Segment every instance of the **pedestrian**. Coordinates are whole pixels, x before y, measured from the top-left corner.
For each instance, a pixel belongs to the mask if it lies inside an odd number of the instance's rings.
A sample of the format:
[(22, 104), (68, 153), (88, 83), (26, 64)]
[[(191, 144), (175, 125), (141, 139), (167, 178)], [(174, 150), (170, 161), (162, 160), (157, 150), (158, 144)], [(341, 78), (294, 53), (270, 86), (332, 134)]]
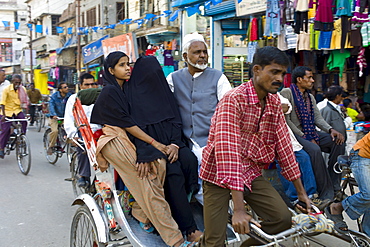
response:
[[(201, 242), (202, 246), (224, 246), (226, 238), (226, 227), (228, 220), (228, 212), (230, 192), (234, 206), (232, 224), (235, 231), (242, 234), (249, 234), (249, 224), (253, 223), (260, 227), (269, 234), (275, 234), (291, 227), (291, 214), (282, 198), (269, 182), (264, 179), (261, 172), (264, 166), (271, 163), (276, 159), (281, 167), (283, 176), (294, 183), (298, 195), (298, 199), (307, 204), (307, 211), (310, 211), (311, 203), (302, 185), (299, 168), (294, 155), (279, 97), (276, 93), (282, 84), (289, 64), (289, 60), (285, 53), (274, 47), (266, 46), (256, 51), (252, 62), (253, 76), (251, 80), (228, 92), (218, 104), (212, 120), (207, 145), (204, 149), (200, 177), (203, 181), (204, 199), (204, 220), (205, 232)], [(244, 199), (263, 220), (261, 225), (245, 212)], [(248, 239), (242, 246), (254, 245), (259, 242), (253, 239)], [(304, 210), (299, 204), (298, 209)]]
[(30, 83), (30, 89), (27, 90), (27, 94), (29, 98), (31, 104), (29, 105), (29, 113), (31, 118), (30, 122), (30, 126), (33, 126), (35, 119), (36, 106), (37, 108), (38, 106), (32, 104), (37, 104), (41, 102), (42, 96), (39, 89), (36, 89), (34, 83)]
[[(4, 89), (4, 88), (11, 84), (7, 79), (6, 81), (6, 77), (5, 72), (3, 69), (0, 69), (0, 102), (1, 100), (2, 93)], [(2, 112), (0, 112), (0, 118), (2, 118)], [(2, 128), (1, 127), (1, 120), (0, 123), (0, 132)]]
[[(189, 146), (197, 157), (200, 168), (200, 163), (202, 159), (202, 149), (206, 146), (212, 117), (216, 108), (217, 103), (219, 102), (225, 93), (231, 89), (231, 85), (225, 75), (220, 71), (208, 67), (208, 47), (202, 35), (196, 33), (191, 34), (187, 34), (184, 38), (182, 54), (184, 59), (188, 66), (185, 68), (172, 73), (167, 76), (167, 80), (178, 104), (182, 121), (182, 129)], [(203, 203), (201, 180), (199, 180), (200, 190), (194, 197), (201, 203)]]

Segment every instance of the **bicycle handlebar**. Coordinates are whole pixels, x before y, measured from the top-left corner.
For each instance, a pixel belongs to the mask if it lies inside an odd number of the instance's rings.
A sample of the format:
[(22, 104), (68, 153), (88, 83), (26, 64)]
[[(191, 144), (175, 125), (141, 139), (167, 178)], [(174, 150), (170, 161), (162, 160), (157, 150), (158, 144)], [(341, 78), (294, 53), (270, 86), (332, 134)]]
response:
[[(297, 225), (291, 228), (276, 234), (272, 235), (265, 232), (260, 228), (251, 222), (249, 225), (250, 227), (251, 235), (253, 236), (254, 234), (269, 242), (272, 244), (276, 242), (277, 241), (285, 239), (295, 234), (300, 234), (300, 232), (305, 231), (310, 231), (311, 227), (314, 228), (315, 224), (311, 224), (308, 228), (303, 229), (302, 226)], [(316, 213), (320, 213), (320, 209), (315, 206), (316, 205), (311, 205), (311, 207)]]
[(29, 121), (30, 119), (31, 118), (21, 119), (13, 119), (5, 118), (6, 121), (10, 122), (25, 121)]

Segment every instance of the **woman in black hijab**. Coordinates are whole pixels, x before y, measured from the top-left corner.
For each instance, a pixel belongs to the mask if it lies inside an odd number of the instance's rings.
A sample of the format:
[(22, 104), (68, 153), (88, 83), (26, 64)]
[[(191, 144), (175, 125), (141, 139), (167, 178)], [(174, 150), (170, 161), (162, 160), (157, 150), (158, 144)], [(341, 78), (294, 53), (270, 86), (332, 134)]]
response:
[[(112, 52), (106, 58), (104, 62), (104, 80), (105, 86), (99, 96), (94, 106), (91, 117), (91, 123), (96, 123), (104, 126), (103, 131), (104, 135), (99, 138), (97, 150), (97, 160), (100, 156), (104, 161), (98, 164), (100, 168), (106, 169), (106, 162), (112, 164), (117, 171), (139, 206), (135, 204), (132, 209), (132, 215), (142, 223), (140, 224), (145, 231), (150, 232), (150, 224), (153, 224), (166, 244), (170, 246), (188, 246), (189, 242), (185, 241), (175, 221), (171, 216), (170, 208), (164, 197), (163, 186), (166, 171), (165, 154), (168, 148), (141, 130), (129, 114), (127, 98), (122, 88), (130, 77), (131, 73), (129, 65), (129, 59), (125, 53), (121, 52)], [(147, 145), (147, 154), (145, 159), (140, 162), (135, 158), (135, 147), (128, 139), (125, 130), (142, 142)]]
[[(174, 96), (169, 87), (161, 67), (155, 57), (150, 56), (139, 58), (136, 62), (130, 80), (123, 86), (128, 99), (130, 115), (133, 119), (143, 131), (168, 147), (168, 161), (166, 167), (166, 176), (164, 190), (166, 198), (171, 208), (172, 215), (178, 224), (181, 231), (186, 233), (188, 241), (192, 242), (198, 240), (201, 234), (197, 227), (193, 217), (187, 195), (192, 192), (196, 192), (198, 185), (197, 181), (198, 175), (197, 170), (198, 164), (197, 159), (188, 147), (182, 141), (181, 119), (177, 105)], [(133, 143), (136, 147), (137, 158), (138, 162), (149, 162), (156, 158), (156, 150), (146, 143), (134, 137)]]

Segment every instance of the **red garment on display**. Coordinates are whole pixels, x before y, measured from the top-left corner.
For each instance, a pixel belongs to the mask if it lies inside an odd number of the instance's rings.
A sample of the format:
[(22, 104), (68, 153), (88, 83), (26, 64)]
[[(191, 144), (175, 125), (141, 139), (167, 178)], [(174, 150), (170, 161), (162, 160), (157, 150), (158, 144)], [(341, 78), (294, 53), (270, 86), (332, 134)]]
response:
[(253, 18), (252, 21), (251, 26), (250, 37), (250, 41), (253, 41), (258, 40), (258, 27), (257, 18)]
[(155, 56), (156, 50), (157, 49), (147, 49), (146, 52), (146, 56)]
[(290, 87), (291, 83), (291, 74), (289, 74), (287, 73), (284, 78), (284, 87)]
[(332, 23), (333, 21), (333, 15), (332, 8), (336, 6), (333, 6), (332, 4), (333, 0), (319, 0), (321, 1), (317, 1), (317, 10), (315, 18), (315, 21), (326, 23)]

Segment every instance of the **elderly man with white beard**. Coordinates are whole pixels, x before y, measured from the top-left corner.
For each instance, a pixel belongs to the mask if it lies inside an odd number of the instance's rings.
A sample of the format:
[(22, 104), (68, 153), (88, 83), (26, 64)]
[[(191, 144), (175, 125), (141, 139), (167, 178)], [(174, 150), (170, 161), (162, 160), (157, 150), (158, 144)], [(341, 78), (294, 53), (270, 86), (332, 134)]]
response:
[[(184, 61), (189, 65), (185, 68), (172, 73), (167, 76), (167, 80), (178, 104), (182, 120), (182, 128), (189, 145), (193, 152), (197, 157), (199, 165), (202, 159), (202, 149), (206, 146), (212, 117), (214, 113), (217, 104), (228, 90), (232, 88), (226, 76), (220, 71), (208, 67), (208, 47), (202, 35), (195, 33), (185, 35), (182, 50), (182, 54)], [(199, 202), (203, 204), (201, 180), (199, 179), (200, 188), (195, 197)]]

